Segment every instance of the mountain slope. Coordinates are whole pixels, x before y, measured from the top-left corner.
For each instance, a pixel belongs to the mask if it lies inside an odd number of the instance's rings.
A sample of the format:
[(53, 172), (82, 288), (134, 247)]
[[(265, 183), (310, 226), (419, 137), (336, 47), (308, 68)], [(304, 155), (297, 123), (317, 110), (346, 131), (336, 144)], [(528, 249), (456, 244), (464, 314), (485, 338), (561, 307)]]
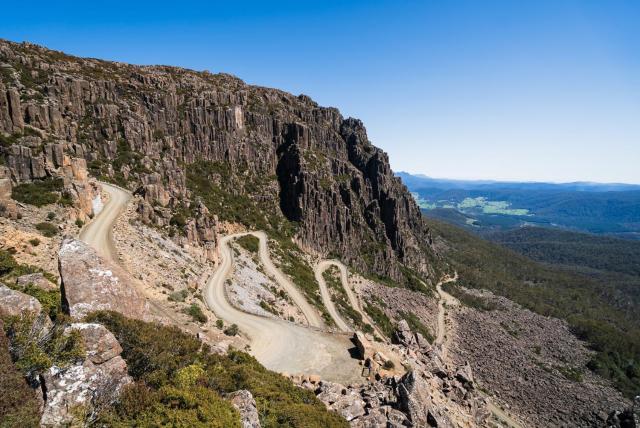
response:
[(0, 128), (4, 155), (16, 182), (45, 178), (47, 161), (68, 154), (85, 158), (93, 174), (128, 187), (145, 197), (138, 209), (147, 222), (185, 236), (191, 242), (213, 246), (215, 220), (207, 211), (217, 214), (221, 219), (272, 230), (286, 239), (293, 237), (305, 249), (337, 255), (357, 269), (401, 281), (416, 274), (433, 283), (436, 259), (429, 233), (418, 208), (401, 181), (392, 174), (386, 154), (369, 142), (364, 126), (356, 119), (344, 119), (336, 109), (320, 107), (307, 96), (296, 96), (272, 89), (251, 86), (232, 76), (160, 66), (144, 67), (73, 57), (32, 45), (1, 41)]
[[(471, 289), (485, 289), (509, 299), (538, 314), (565, 319), (578, 337), (590, 343), (597, 354), (586, 366), (606, 378), (612, 379), (620, 390), (630, 397), (640, 392), (640, 323), (637, 316), (638, 306), (620, 306), (619, 291), (614, 284), (593, 280), (584, 276), (544, 266), (528, 258), (478, 237), (457, 227), (435, 220), (429, 220), (439, 250), (459, 275), (458, 284)], [(486, 310), (477, 299), (466, 299), (462, 292), (456, 295), (470, 306)]]

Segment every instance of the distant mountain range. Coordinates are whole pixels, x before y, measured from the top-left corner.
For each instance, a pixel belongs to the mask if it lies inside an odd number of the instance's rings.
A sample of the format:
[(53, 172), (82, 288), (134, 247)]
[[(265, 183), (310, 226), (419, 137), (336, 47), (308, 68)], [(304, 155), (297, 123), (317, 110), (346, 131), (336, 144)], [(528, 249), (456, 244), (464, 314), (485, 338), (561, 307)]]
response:
[(640, 190), (640, 184), (583, 182), (581, 181), (565, 183), (533, 182), (518, 182), (486, 180), (466, 180), (434, 178), (421, 174), (411, 174), (407, 172), (396, 173), (410, 189), (415, 188), (461, 189), (468, 190), (486, 190), (507, 189), (530, 190), (559, 191), (577, 191), (594, 192), (627, 191)]
[(615, 183), (600, 183), (582, 182), (564, 183), (476, 181), (440, 179), (400, 172), (398, 176), (403, 180), (426, 215), (446, 221), (479, 232), (506, 230), (527, 225), (536, 225), (599, 234), (607, 234), (625, 238), (640, 239), (640, 185)]

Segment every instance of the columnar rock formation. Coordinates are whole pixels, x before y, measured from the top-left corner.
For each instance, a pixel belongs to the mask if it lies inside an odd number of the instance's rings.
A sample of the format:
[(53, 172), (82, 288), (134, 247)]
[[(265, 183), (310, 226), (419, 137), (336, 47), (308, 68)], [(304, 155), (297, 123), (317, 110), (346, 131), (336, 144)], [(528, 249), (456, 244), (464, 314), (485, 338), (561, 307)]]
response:
[[(137, 190), (142, 199), (140, 211), (145, 219), (160, 226), (178, 224), (190, 241), (206, 245), (216, 240), (212, 230), (215, 221), (189, 190), (188, 171), (195, 161), (221, 162), (226, 168), (223, 179), (234, 184), (228, 191), (272, 208), (277, 215), (297, 223), (297, 240), (304, 247), (325, 253), (334, 252), (359, 269), (402, 280), (405, 265), (429, 281), (435, 273), (430, 235), (417, 206), (403, 184), (392, 174), (386, 153), (370, 144), (364, 126), (358, 119), (344, 119), (336, 109), (320, 107), (305, 95), (296, 96), (277, 90), (251, 86), (232, 76), (167, 67), (144, 67), (73, 57), (32, 45), (0, 41), (0, 132), (5, 133), (3, 151), (14, 182), (42, 178), (50, 174), (47, 165), (88, 162), (89, 170)], [(185, 212), (195, 220), (183, 222), (177, 212)], [(266, 185), (256, 188), (246, 184), (258, 181)]]

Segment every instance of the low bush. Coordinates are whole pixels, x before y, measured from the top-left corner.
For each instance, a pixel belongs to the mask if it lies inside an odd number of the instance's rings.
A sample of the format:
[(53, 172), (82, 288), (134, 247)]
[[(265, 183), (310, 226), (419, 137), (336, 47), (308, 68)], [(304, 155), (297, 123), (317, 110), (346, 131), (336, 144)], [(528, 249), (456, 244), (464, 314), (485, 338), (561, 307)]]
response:
[(194, 303), (184, 310), (184, 312), (192, 317), (194, 321), (201, 323), (205, 323), (208, 319), (206, 315), (203, 312), (199, 305), (195, 303)]
[(373, 304), (369, 304), (365, 303), (364, 310), (383, 333), (390, 338), (394, 330), (394, 325), (388, 317), (383, 310)]
[(29, 242), (32, 246), (37, 247), (41, 242), (40, 240), (36, 238), (33, 238), (29, 240)]
[(11, 340), (11, 353), (17, 367), (29, 378), (34, 378), (54, 364), (59, 367), (65, 367), (81, 359), (85, 356), (84, 342), (80, 333), (75, 331), (65, 334), (64, 330), (68, 324), (60, 315), (58, 321), (51, 330), (43, 337), (42, 332), (42, 322), (31, 313), (26, 313), (18, 316), (5, 317), (4, 321), (4, 332)]
[(267, 370), (252, 357), (240, 351), (231, 351), (226, 355), (213, 354), (194, 337), (181, 331), (177, 328), (128, 319), (114, 312), (98, 312), (89, 316), (86, 321), (102, 323), (115, 335), (123, 349), (122, 356), (127, 361), (129, 372), (136, 382), (124, 391), (115, 407), (104, 412), (97, 423), (109, 426), (157, 426), (161, 425), (184, 426), (239, 426), (239, 417), (227, 401), (219, 397), (241, 389), (247, 389), (252, 393), (260, 410), (260, 421), (263, 427), (348, 427), (347, 422), (336, 414), (329, 412), (311, 391), (298, 388), (289, 380), (274, 372)]
[(60, 195), (56, 192), (62, 192), (63, 188), (63, 183), (62, 179), (57, 179), (49, 178), (47, 179), (34, 181), (30, 183), (23, 183), (16, 186), (12, 189), (12, 199), (24, 203), (40, 207), (46, 205), (55, 203), (59, 201)]
[(400, 317), (404, 319), (412, 330), (421, 334), (429, 343), (433, 343), (435, 338), (429, 328), (421, 322), (421, 321), (414, 313), (401, 311), (399, 313)]
[(58, 228), (53, 224), (48, 222), (42, 222), (35, 225), (36, 229), (42, 233), (45, 237), (51, 237), (55, 236), (58, 232)]
[(224, 330), (224, 333), (229, 336), (236, 336), (239, 332), (239, 327), (235, 324), (231, 324), (229, 327)]
[(4, 332), (3, 324), (0, 320), (0, 372), (2, 377), (0, 383), (0, 426), (5, 427), (16, 427), (35, 428), (39, 426), (40, 415), (39, 410), (39, 405), (36, 399), (33, 389), (29, 387), (22, 373), (15, 365), (12, 361), (9, 349), (9, 342)]
[(187, 296), (188, 296), (188, 292), (185, 288), (184, 290), (181, 290), (173, 292), (169, 294), (168, 299), (169, 301), (180, 302), (184, 302)]
[(259, 239), (252, 235), (246, 235), (237, 239), (236, 242), (241, 246), (251, 253), (257, 254), (259, 249)]

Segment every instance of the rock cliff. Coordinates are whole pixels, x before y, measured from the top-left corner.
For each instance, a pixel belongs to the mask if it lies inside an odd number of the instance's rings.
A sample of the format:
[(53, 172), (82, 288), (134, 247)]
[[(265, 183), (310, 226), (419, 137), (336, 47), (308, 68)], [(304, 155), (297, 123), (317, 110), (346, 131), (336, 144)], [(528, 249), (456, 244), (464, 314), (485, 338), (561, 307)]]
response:
[[(233, 76), (161, 66), (145, 67), (73, 57), (33, 45), (0, 41), (0, 131), (3, 155), (14, 182), (43, 178), (50, 174), (49, 163), (53, 166), (86, 162), (91, 174), (127, 186), (141, 196), (139, 211), (147, 222), (178, 231), (179, 238), (207, 246), (215, 241), (215, 215), (254, 227), (265, 225), (278, 231), (292, 224), (296, 241), (303, 247), (321, 253), (338, 255), (357, 269), (403, 281), (416, 274), (428, 282), (435, 276), (435, 256), (429, 231), (405, 186), (392, 174), (386, 153), (372, 145), (360, 120), (343, 118), (337, 109), (320, 107), (307, 96), (296, 96), (277, 90), (248, 85)], [(217, 192), (215, 197), (200, 203), (198, 180)], [(235, 216), (227, 214), (239, 200)]]

